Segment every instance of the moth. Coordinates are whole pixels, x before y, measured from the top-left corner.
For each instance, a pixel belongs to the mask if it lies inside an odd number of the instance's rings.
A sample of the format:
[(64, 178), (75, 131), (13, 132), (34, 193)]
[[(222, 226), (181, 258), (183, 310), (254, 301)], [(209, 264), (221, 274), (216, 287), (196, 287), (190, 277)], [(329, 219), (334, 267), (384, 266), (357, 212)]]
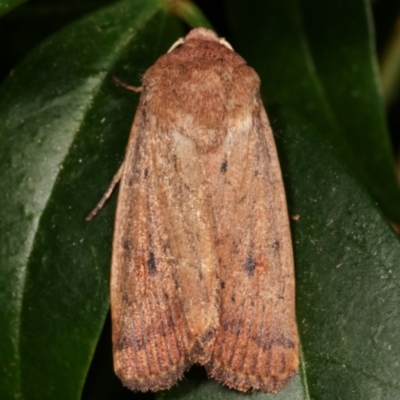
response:
[(167, 54), (161, 56), (142, 78), (142, 91), (123, 163), (99, 206), (89, 215), (88, 220), (97, 212), (119, 181), (120, 185), (114, 232), (111, 275), (111, 306), (114, 368), (124, 385), (135, 391), (156, 391), (169, 388), (177, 382), (193, 363), (204, 365), (209, 375), (226, 385), (240, 391), (254, 390), (277, 392), (296, 374), (298, 368), (299, 344), (295, 313), (295, 287), (293, 257), (288, 216), (283, 183), (272, 131), (259, 93), (260, 81), (258, 76), (225, 40), (206, 28), (197, 28), (176, 42)]

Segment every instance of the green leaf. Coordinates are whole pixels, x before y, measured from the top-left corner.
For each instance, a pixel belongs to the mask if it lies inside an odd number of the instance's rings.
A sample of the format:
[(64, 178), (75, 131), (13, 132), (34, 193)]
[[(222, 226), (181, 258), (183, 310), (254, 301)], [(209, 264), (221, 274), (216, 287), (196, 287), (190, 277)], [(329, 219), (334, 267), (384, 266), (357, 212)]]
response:
[(303, 354), (303, 372), (311, 398), (328, 400), (342, 398), (348, 400), (355, 399), (400, 398), (400, 343), (398, 336), (400, 325), (400, 312), (398, 306), (400, 299), (400, 271), (398, 265), (400, 254), (400, 244), (398, 238), (385, 221), (373, 202), (365, 192), (337, 161), (311, 128), (303, 119), (284, 109), (275, 107), (270, 110), (274, 131), (277, 137), (279, 150), (289, 202), (289, 212), (300, 216), (299, 221), (293, 223), (293, 237), (296, 260), (297, 311)]
[(0, 220), (2, 235), (0, 246), (1, 279), (0, 284), (0, 398), (59, 399), (78, 399), (108, 308), (108, 280), (114, 201), (90, 224), (84, 218), (100, 198), (122, 159), (138, 96), (116, 86), (111, 79), (112, 72), (133, 84), (138, 84), (140, 76), (154, 61), (156, 55), (165, 50), (178, 35), (177, 27), (166, 17), (164, 1), (155, 0), (125, 1), (93, 15), (71, 26), (49, 40), (26, 58), (0, 90)]
[[(380, 80), (375, 52), (374, 36), (369, 2), (363, 0), (351, 1), (331, 1), (328, 8), (321, 2), (302, 0), (302, 10), (306, 31), (317, 72), (326, 92), (332, 109), (341, 128), (342, 134), (348, 141), (352, 154), (346, 161), (351, 168), (377, 201), (379, 206), (390, 218), (399, 222), (400, 210), (400, 191), (396, 174), (393, 156), (386, 124), (386, 119), (380, 85)], [(339, 27), (333, 36), (331, 29), (332, 25)], [(335, 52), (329, 51), (335, 48)]]
[(268, 1), (251, 0), (247, 1), (233, 0), (225, 2), (228, 14), (228, 21), (232, 29), (235, 47), (257, 71), (261, 77), (263, 93), (270, 99), (278, 100), (294, 108), (316, 126), (327, 138), (358, 179), (364, 184), (389, 219), (400, 222), (400, 190), (395, 173), (393, 157), (390, 147), (378, 83), (378, 76), (370, 24), (369, 5), (364, 0), (319, 2), (314, 0)]
[(190, 1), (186, 0), (179, 0), (169, 3), (173, 6), (169, 9), (173, 14), (180, 18), (188, 24), (191, 28), (200, 27), (204, 27), (212, 29), (212, 27), (199, 8), (195, 4)]
[(27, 1), (25, 0), (0, 0), (0, 16), (2, 16), (6, 14), (15, 8), (19, 5)]

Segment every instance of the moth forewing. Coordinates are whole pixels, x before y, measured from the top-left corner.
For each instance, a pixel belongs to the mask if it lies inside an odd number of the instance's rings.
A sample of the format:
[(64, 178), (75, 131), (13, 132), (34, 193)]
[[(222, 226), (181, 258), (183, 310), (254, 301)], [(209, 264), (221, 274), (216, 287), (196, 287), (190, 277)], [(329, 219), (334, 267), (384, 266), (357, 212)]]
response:
[(253, 117), (252, 124), (241, 124), (242, 133), (235, 132), (235, 136), (248, 137), (245, 144), (237, 140), (233, 147), (228, 134), (226, 146), (230, 150), (225, 152), (223, 173), (219, 178), (214, 192), (213, 208), (217, 221), (225, 221), (225, 225), (217, 224), (221, 291), (220, 328), (215, 341), (212, 358), (207, 367), (209, 374), (230, 387), (242, 391), (251, 389), (272, 392), (277, 392), (294, 376), (298, 368), (298, 336), (295, 316), (294, 275), (293, 257), (286, 203), (280, 169), (271, 129), (256, 86), (248, 89), (250, 93), (256, 91), (256, 103), (247, 110)]
[(161, 74), (156, 63), (143, 77), (143, 91), (128, 145), (120, 187), (114, 235), (111, 280), (111, 305), (113, 329), (114, 362), (115, 370), (125, 385), (134, 390), (160, 390), (170, 387), (181, 377), (184, 370), (193, 362), (208, 362), (219, 319), (218, 304), (217, 254), (214, 243), (214, 229), (207, 186), (199, 154), (193, 142), (174, 128), (173, 121), (168, 122), (168, 112), (163, 114), (153, 93), (158, 93), (159, 89), (153, 86)]
[[(230, 387), (243, 391), (250, 389), (277, 392), (296, 373), (298, 364), (298, 337), (295, 317), (293, 259), (283, 183), (272, 133), (259, 94), (259, 77), (224, 39), (220, 39), (211, 31), (200, 27), (191, 31), (185, 38), (180, 40), (145, 73), (140, 103), (137, 110), (123, 165), (113, 184), (121, 177), (114, 235), (111, 280), (111, 299), (114, 364), (116, 372), (124, 384), (133, 390), (152, 391), (170, 388), (192, 363), (205, 364), (209, 374)], [(100, 208), (103, 200), (90, 217)]]

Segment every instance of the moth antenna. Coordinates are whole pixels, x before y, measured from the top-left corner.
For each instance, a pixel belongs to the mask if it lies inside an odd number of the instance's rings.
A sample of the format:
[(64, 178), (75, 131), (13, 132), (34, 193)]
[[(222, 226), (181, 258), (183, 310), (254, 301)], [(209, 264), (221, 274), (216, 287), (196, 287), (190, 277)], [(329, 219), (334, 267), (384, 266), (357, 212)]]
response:
[(170, 53), (171, 52), (176, 48), (185, 43), (185, 39), (183, 38), (179, 38), (170, 48), (167, 53)]
[(234, 50), (230, 43), (224, 38), (219, 38), (219, 43), (223, 45), (229, 49), (233, 51)]

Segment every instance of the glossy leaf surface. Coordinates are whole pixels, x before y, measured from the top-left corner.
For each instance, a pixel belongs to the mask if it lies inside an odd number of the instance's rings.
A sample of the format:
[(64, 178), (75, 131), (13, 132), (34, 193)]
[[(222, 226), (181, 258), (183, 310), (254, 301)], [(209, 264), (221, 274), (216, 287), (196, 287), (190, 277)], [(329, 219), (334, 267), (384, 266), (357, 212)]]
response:
[(375, 56), (369, 4), (362, 0), (317, 2), (313, 0), (265, 1), (252, 0), (245, 2), (239, 0), (225, 1), (229, 23), (236, 48), (260, 74), (263, 94), (269, 99), (282, 102), (294, 108), (316, 127), (334, 147), (334, 151), (342, 158), (356, 177), (362, 182), (388, 218), (400, 222), (400, 189), (395, 172), (393, 156), (390, 148), (379, 84), (379, 78)]

